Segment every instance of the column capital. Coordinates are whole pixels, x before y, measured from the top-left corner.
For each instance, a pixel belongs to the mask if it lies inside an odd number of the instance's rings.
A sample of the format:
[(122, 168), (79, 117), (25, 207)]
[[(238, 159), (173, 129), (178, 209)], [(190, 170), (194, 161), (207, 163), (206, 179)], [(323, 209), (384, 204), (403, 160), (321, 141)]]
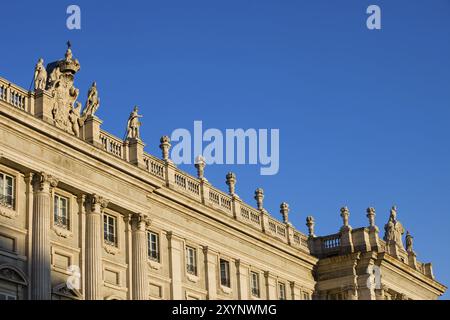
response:
[(36, 191), (41, 191), (41, 192), (45, 191), (50, 192), (51, 188), (53, 188), (57, 186), (59, 182), (59, 180), (51, 175), (48, 174), (44, 172), (39, 172), (41, 173), (37, 173), (33, 174), (33, 178), (32, 180), (33, 184), (36, 189)]
[(208, 254), (218, 255), (219, 253), (218, 251), (208, 246), (203, 246), (203, 251), (205, 255)]
[(90, 208), (91, 213), (102, 213), (104, 210), (108, 205), (110, 201), (101, 196), (100, 196), (96, 194), (93, 194), (88, 196), (87, 204), (89, 205), (89, 210)]
[(151, 220), (148, 216), (148, 215), (141, 213), (133, 213), (130, 218), (132, 219), (130, 219), (132, 226), (132, 230), (135, 231), (145, 231), (148, 226), (150, 226), (152, 221)]

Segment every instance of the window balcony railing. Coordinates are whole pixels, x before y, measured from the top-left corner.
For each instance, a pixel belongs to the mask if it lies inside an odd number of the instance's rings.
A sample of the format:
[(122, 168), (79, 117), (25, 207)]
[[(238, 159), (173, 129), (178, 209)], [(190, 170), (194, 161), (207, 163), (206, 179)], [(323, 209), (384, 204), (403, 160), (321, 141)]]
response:
[(251, 292), (254, 297), (258, 297), (260, 296), (260, 292), (259, 288), (253, 288), (252, 287)]
[(15, 201), (14, 197), (0, 194), (0, 205), (6, 207), (10, 209), (14, 209), (15, 205)]
[(159, 257), (159, 253), (155, 251), (151, 250), (149, 250), (148, 253), (148, 258), (153, 261), (158, 262), (159, 262), (160, 258)]
[(69, 219), (66, 217), (59, 216), (55, 216), (54, 219), (54, 225), (60, 228), (65, 229), (67, 230), (69, 227)]
[(117, 240), (115, 235), (111, 234), (105, 234), (104, 239), (105, 244), (110, 246), (115, 247), (117, 246)]
[(197, 269), (196, 266), (191, 264), (187, 264), (187, 273), (192, 274), (190, 275), (195, 275), (196, 277), (197, 273)]

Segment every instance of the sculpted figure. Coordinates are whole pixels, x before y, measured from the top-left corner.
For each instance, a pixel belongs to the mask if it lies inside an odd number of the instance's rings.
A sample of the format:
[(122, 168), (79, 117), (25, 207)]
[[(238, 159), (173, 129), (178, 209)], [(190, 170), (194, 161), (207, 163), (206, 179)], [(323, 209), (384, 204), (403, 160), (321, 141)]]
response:
[(92, 85), (88, 92), (88, 96), (83, 114), (83, 117), (93, 116), (97, 110), (100, 104), (100, 100), (98, 96), (98, 92), (95, 81)]
[(406, 237), (406, 251), (409, 252), (413, 252), (413, 238), (410, 234), (408, 230), (407, 232)]
[(75, 136), (78, 137), (79, 137), (79, 130), (80, 126), (79, 121), (81, 108), (81, 104), (78, 101), (76, 107), (70, 109), (69, 114), (69, 120), (72, 126), (72, 130)]
[(142, 116), (138, 114), (138, 108), (136, 105), (133, 111), (130, 115), (127, 126), (127, 139), (131, 139), (132, 138), (136, 139), (140, 139), (140, 135), (139, 130), (141, 123), (138, 118), (142, 118)]
[(45, 90), (47, 81), (47, 72), (44, 65), (44, 59), (40, 58), (37, 63), (35, 67), (34, 82), (34, 89), (37, 90)]
[(405, 231), (401, 223), (396, 219), (397, 217), (397, 208), (394, 206), (391, 210), (390, 217), (388, 222), (385, 226), (385, 235), (384, 240), (387, 241), (392, 241), (396, 243), (400, 246), (403, 246), (402, 237)]

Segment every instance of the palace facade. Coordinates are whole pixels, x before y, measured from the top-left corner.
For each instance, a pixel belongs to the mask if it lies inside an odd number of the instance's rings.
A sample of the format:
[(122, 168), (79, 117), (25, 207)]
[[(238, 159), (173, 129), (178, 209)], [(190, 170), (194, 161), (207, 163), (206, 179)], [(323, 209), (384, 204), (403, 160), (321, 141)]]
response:
[(375, 220), (375, 208), (367, 209), (368, 225), (360, 228), (350, 227), (348, 208), (341, 208), (342, 226), (334, 235), (315, 236), (313, 216), (306, 219), (308, 234), (301, 233), (289, 221), (289, 204), (280, 204), (281, 222), (273, 217), (264, 207), (264, 190), (258, 189), (255, 193), (256, 207), (244, 203), (236, 193), (236, 176), (230, 172), (226, 177), (227, 193), (215, 188), (205, 179), (205, 161), (200, 157), (196, 161), (197, 178), (178, 169), (170, 159), (170, 138), (164, 137), (160, 140), (161, 159), (146, 153), (139, 134), (140, 116), (137, 107), (130, 115), (126, 140), (120, 139), (102, 130), (102, 122), (95, 114), (100, 105), (96, 83), (92, 84), (83, 107), (78, 100), (79, 91), (74, 85), (75, 76), (81, 67), (69, 47), (63, 59), (45, 65), (41, 58), (36, 65), (34, 90), (28, 91), (0, 77), (0, 300), (25, 299), (45, 300), (78, 299), (100, 300), (107, 299), (239, 299), (243, 300), (276, 299), (302, 300), (321, 299), (402, 299), (437, 299), (447, 288), (435, 280), (431, 264), (419, 262), (413, 249), (413, 238), (408, 233), (403, 240), (404, 229), (397, 216), (397, 208), (392, 208), (381, 239)]

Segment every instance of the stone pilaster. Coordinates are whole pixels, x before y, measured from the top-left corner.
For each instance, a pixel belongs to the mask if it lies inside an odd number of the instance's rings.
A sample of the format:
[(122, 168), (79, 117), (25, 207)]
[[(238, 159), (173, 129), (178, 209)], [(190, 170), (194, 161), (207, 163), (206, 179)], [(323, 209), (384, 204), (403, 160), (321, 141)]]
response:
[(32, 245), (32, 256), (31, 269), (32, 287), (31, 298), (34, 300), (51, 300), (51, 272), (50, 249), (50, 238), (49, 233), (50, 229), (51, 207), (51, 188), (58, 184), (58, 180), (51, 176), (44, 173), (34, 174), (33, 181), (34, 192), (33, 197), (33, 222)]
[(132, 296), (133, 300), (147, 300), (149, 296), (147, 262), (148, 258), (147, 243), (146, 228), (150, 221), (145, 215), (137, 213), (132, 216), (131, 225), (132, 223), (132, 258), (133, 262), (132, 267), (132, 282), (133, 280), (132, 288), (133, 294)]
[(301, 290), (299, 286), (294, 282), (290, 282), (291, 294), (291, 299), (294, 300), (300, 300), (302, 299), (301, 294)]
[(264, 274), (265, 278), (266, 296), (266, 300), (277, 300), (278, 297), (276, 296), (278, 295), (277, 288), (277, 281), (274, 275), (269, 272), (265, 272)]
[(218, 269), (218, 253), (212, 250), (208, 247), (205, 247), (203, 251), (204, 251), (205, 260), (206, 280), (206, 286), (208, 293), (208, 300), (217, 300), (217, 282), (216, 272)]
[(182, 261), (183, 248), (183, 244), (181, 239), (177, 237), (170, 231), (167, 235), (169, 243), (170, 273), (171, 271), (171, 300), (182, 300), (182, 279), (183, 265)]
[(237, 259), (236, 264), (238, 283), (238, 288), (239, 300), (249, 300), (249, 266), (241, 261)]
[(86, 264), (85, 269), (86, 275), (85, 294), (87, 300), (99, 300), (103, 299), (102, 292), (103, 281), (102, 276), (103, 272), (102, 263), (102, 258), (103, 254), (102, 249), (103, 237), (102, 214), (103, 209), (108, 205), (108, 201), (96, 194), (89, 196), (87, 203), (86, 230)]

